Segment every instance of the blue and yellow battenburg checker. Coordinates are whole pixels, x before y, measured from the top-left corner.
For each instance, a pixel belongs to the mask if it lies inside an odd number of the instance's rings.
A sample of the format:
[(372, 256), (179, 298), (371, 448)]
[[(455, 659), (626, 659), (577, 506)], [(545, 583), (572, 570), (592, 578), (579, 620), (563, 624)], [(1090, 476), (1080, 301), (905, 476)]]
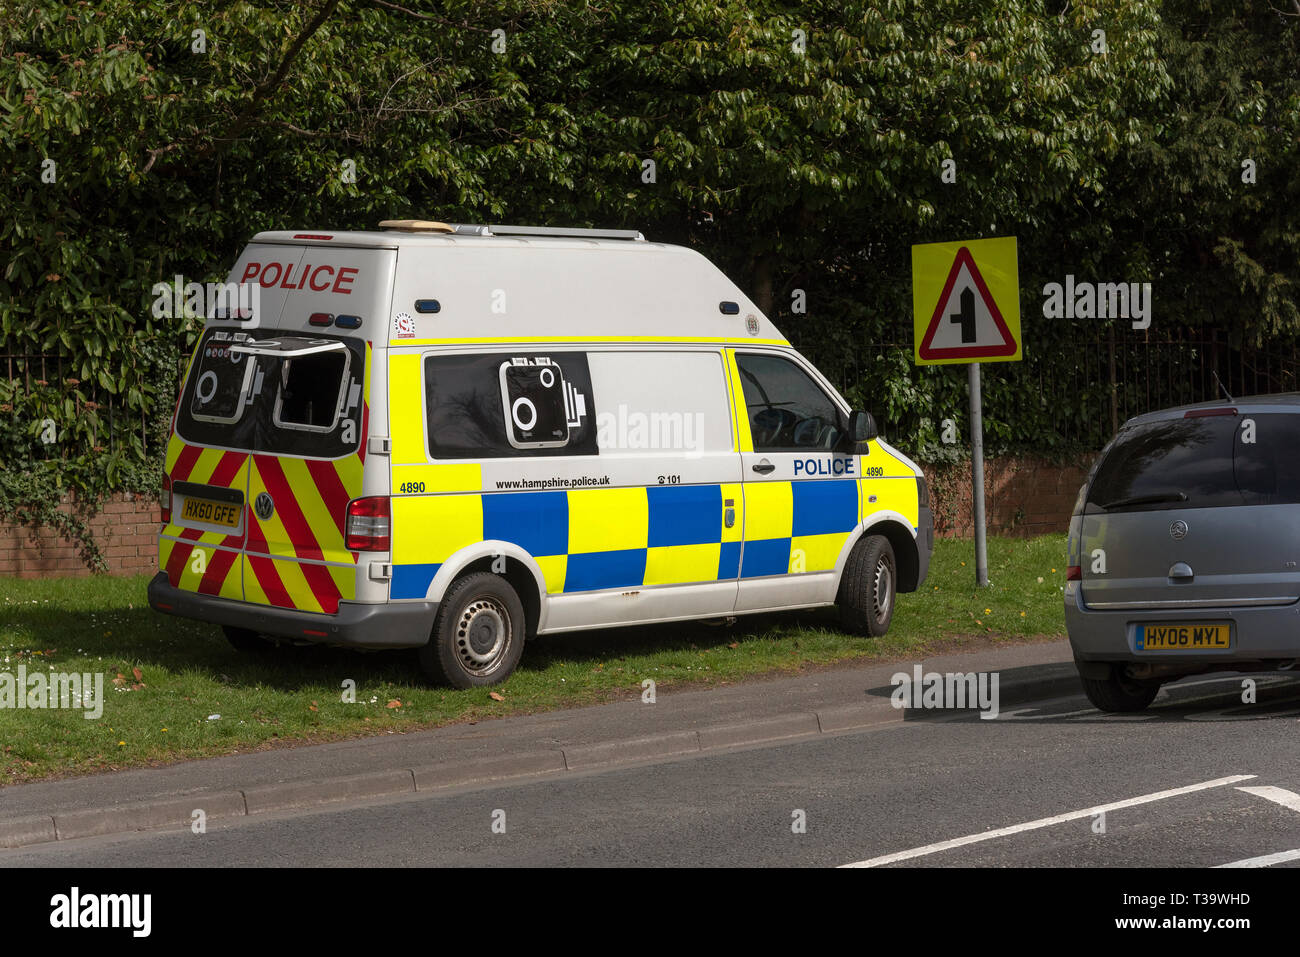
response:
[[(868, 514), (884, 509), (900, 512), (915, 528), (918, 520), (916, 480), (909, 469), (907, 475), (784, 482), (738, 483), (567, 490), (394, 496), (392, 503), (394, 527), (408, 531), (394, 538), (392, 599), (423, 599), (440, 567), (459, 550), (482, 541), (508, 541), (533, 556), (544, 576), (549, 594), (722, 581), (833, 570), (847, 539), (860, 523), (864, 502), (874, 495)], [(742, 520), (725, 528), (724, 511), (730, 506)], [(429, 530), (427, 534), (409, 534), (412, 528)]]

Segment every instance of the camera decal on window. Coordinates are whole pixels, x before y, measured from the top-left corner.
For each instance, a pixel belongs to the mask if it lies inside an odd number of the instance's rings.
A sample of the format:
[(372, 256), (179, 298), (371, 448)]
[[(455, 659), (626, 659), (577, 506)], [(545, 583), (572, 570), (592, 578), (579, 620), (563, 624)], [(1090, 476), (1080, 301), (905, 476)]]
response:
[(190, 406), (191, 415), (199, 421), (222, 424), (233, 424), (239, 421), (246, 405), (245, 398), (255, 363), (241, 361), (245, 358), (240, 352), (232, 352), (230, 347), (247, 338), (246, 334), (238, 334), (232, 339), (229, 333), (217, 332), (200, 349), (194, 374), (195, 379)]
[(507, 438), (511, 446), (518, 449), (559, 448), (569, 444), (571, 430), (581, 429), (588, 414), (586, 395), (566, 379), (562, 368), (548, 356), (516, 357), (500, 365), (499, 375)]

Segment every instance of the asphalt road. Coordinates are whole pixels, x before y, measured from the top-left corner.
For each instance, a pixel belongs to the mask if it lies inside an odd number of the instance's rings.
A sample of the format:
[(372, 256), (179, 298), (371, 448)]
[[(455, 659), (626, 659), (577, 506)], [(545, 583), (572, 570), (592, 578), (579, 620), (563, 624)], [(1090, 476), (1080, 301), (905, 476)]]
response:
[(1259, 677), (1259, 703), (1240, 705), (1240, 677), (1205, 678), (1169, 687), (1149, 713), (1139, 716), (1102, 716), (1080, 695), (1013, 709), (990, 721), (971, 715), (920, 718), (871, 730), (587, 773), (215, 823), (203, 834), (174, 830), (46, 844), (0, 852), (0, 866), (323, 866), (327, 867), (632, 865), (833, 866), (865, 862), (880, 866), (1214, 866), (1274, 855), (1273, 868), (1300, 867), (1300, 675)]

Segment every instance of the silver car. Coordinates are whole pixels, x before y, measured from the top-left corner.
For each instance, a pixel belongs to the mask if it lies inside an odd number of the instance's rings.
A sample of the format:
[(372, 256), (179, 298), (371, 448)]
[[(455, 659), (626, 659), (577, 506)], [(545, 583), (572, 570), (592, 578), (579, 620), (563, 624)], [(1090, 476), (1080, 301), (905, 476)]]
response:
[(1094, 706), (1109, 712), (1141, 711), (1149, 705), (1163, 682), (1209, 671), (1286, 670), (1300, 660), (1300, 393), (1199, 404), (1151, 413), (1129, 420), (1102, 452), (1079, 493), (1070, 526), (1065, 601), (1067, 631), (1085, 690)]

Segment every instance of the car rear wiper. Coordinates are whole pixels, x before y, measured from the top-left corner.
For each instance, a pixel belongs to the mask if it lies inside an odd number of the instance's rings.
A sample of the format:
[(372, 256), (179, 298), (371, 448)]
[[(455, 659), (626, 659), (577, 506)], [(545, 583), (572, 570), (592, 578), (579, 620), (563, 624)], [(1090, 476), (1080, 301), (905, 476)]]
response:
[(1184, 502), (1188, 500), (1186, 493), (1179, 491), (1169, 491), (1171, 492), (1156, 493), (1119, 499), (1099, 506), (1107, 511), (1113, 508), (1136, 505), (1172, 502)]

